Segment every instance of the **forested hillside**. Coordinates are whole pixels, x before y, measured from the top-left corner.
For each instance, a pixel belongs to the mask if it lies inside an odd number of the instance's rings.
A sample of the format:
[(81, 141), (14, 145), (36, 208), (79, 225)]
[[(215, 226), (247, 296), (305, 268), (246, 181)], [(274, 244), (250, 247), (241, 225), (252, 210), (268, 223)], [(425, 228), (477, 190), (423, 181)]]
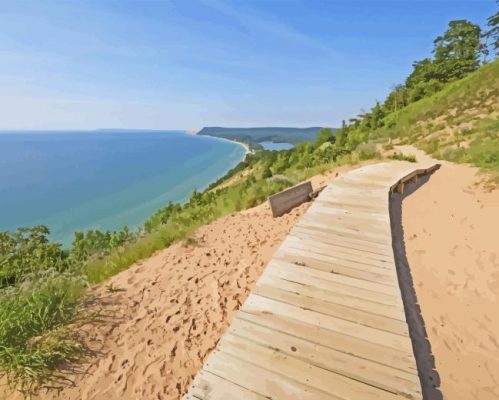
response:
[(262, 146), (258, 143), (264, 142), (285, 143), (296, 144), (307, 141), (312, 142), (321, 128), (319, 127), (300, 128), (278, 127), (239, 128), (215, 127), (205, 127), (197, 134), (219, 137), (242, 142), (247, 144), (253, 149), (261, 150)]
[(461, 162), (470, 162), (493, 173), (499, 170), (499, 145), (498, 141), (499, 123), (499, 60), (487, 62), (487, 58), (492, 58), (486, 41), (491, 39), (494, 52), (498, 52), (498, 18), (497, 14), (489, 19), (488, 29), (484, 31), (477, 25), (465, 20), (451, 21), (446, 32), (434, 40), (433, 56), (414, 63), (413, 70), (404, 83), (396, 86), (383, 103), (377, 102), (370, 112), (362, 114), (343, 123), (343, 127), (337, 134), (338, 143), (352, 149), (362, 143), (377, 141), (390, 140), (394, 143), (412, 143), (438, 158)]

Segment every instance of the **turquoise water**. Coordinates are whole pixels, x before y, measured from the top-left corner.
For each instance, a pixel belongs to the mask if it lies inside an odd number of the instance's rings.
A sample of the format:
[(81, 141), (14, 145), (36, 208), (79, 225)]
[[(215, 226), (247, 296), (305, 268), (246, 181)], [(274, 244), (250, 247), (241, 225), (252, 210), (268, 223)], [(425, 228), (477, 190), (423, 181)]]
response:
[(68, 132), (0, 133), (0, 230), (13, 230), (18, 227), (45, 224), (50, 228), (52, 238), (67, 246), (71, 243), (74, 231), (94, 228), (116, 230), (127, 224), (132, 227), (140, 226), (145, 219), (169, 201), (180, 202), (187, 200), (194, 189), (202, 190), (211, 182), (222, 176), (243, 158), (245, 152), (242, 146), (231, 142), (209, 137), (189, 135), (179, 131), (152, 132), (144, 131), (97, 131), (93, 132)]
[(264, 142), (260, 142), (264, 149), (269, 151), (276, 150), (278, 151), (283, 150), (288, 150), (294, 147), (292, 144), (288, 143), (284, 143)]

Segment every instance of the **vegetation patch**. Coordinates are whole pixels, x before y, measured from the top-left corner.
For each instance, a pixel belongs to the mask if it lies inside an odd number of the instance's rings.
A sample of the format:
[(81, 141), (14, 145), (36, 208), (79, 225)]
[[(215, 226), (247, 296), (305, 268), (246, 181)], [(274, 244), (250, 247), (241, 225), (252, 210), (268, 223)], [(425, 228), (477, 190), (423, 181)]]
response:
[(29, 229), (21, 229), (14, 233), (0, 233), (0, 270), (2, 278), (0, 290), (0, 368), (6, 375), (10, 385), (28, 393), (43, 383), (61, 379), (60, 368), (64, 363), (73, 361), (83, 353), (83, 346), (67, 328), (68, 324), (74, 321), (82, 302), (87, 285), (87, 280), (77, 264), (58, 244), (50, 243), (47, 238), (48, 230), (44, 227), (36, 227)]
[(387, 158), (394, 160), (406, 161), (415, 163), (417, 161), (415, 156), (413, 155), (404, 155), (403, 153), (399, 152), (394, 152), (394, 153), (388, 156)]

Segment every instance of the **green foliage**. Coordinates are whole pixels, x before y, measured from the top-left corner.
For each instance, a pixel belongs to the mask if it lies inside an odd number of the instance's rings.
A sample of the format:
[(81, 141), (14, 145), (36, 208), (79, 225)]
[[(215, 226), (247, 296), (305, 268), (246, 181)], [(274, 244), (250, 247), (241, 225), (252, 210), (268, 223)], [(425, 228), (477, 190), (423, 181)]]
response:
[(270, 178), (272, 176), (272, 172), (270, 168), (270, 167), (267, 166), (263, 171), (262, 176), (262, 178), (267, 179), (265, 178)]
[(318, 147), (327, 142), (332, 143), (334, 143), (335, 139), (334, 131), (330, 128), (322, 128), (317, 135), (315, 143), (315, 146)]
[(81, 351), (81, 345), (70, 335), (62, 334), (64, 326), (73, 320), (75, 316), (87, 285), (86, 280), (80, 269), (80, 264), (57, 244), (48, 241), (49, 229), (43, 225), (30, 228), (21, 228), (14, 232), (0, 232), (0, 368), (6, 373), (10, 383), (29, 393), (33, 387), (56, 379), (57, 370), (64, 362), (73, 360)]
[(101, 257), (107, 255), (110, 251), (123, 245), (133, 239), (137, 235), (129, 230), (128, 226), (125, 225), (121, 230), (112, 232), (108, 231), (102, 232), (98, 230), (89, 230), (86, 232), (75, 232), (75, 238), (72, 244), (71, 255), (73, 258), (79, 262), (83, 262), (87, 261), (89, 257), (94, 256)]
[(435, 48), (434, 49), (435, 64), (441, 81), (445, 82), (462, 78), (468, 74), (478, 69), (479, 65), (479, 57), (481, 49), (480, 42), (481, 31), (480, 27), (466, 20), (456, 20), (450, 22), (448, 30), (441, 36), (437, 37), (434, 41)]
[(395, 152), (393, 154), (388, 156), (389, 159), (396, 160), (414, 162), (412, 163), (416, 162), (416, 160), (415, 156), (411, 155), (404, 155), (403, 153)]
[(487, 39), (488, 38), (492, 39), (492, 44), (494, 48), (496, 55), (499, 53), (499, 12), (496, 12), (496, 13), (488, 18), (487, 23), (487, 24), (489, 28), (485, 35)]
[(61, 245), (50, 242), (48, 238), (49, 231), (47, 227), (42, 225), (29, 228), (20, 228), (15, 232), (0, 232), (0, 288), (20, 282), (24, 276), (41, 270), (54, 269), (58, 271), (63, 271), (71, 268), (73, 264), (67, 253), (62, 250)]
[(447, 31), (441, 36), (437, 37), (434, 41), (433, 59), (427, 58), (413, 63), (413, 70), (406, 80), (404, 85), (397, 85), (388, 96), (382, 107), (389, 111), (396, 111), (409, 104), (434, 94), (441, 90), (445, 83), (460, 79), (479, 68), (479, 56), (485, 50), (480, 40), (481, 27), (466, 20), (456, 20), (450, 22)]
[[(480, 54), (484, 54), (484, 45), (480, 42), (481, 34), (480, 27), (465, 20), (458, 20), (449, 22), (449, 27), (443, 35), (436, 38), (434, 44), (433, 58), (426, 58), (413, 64), (413, 70), (406, 80), (404, 85), (396, 85), (381, 106), (378, 101), (370, 111), (349, 120), (349, 124), (344, 123), (336, 135), (336, 143), (350, 150), (357, 148), (360, 159), (369, 152), (359, 145), (380, 137), (401, 138), (403, 143), (414, 143), (434, 155), (462, 162), (469, 162), (486, 169), (498, 169), (495, 153), (487, 149), (494, 149), (497, 141), (497, 128), (492, 134), (490, 128), (494, 125), (494, 121), (487, 121), (482, 124), (476, 120), (465, 121), (467, 109), (480, 104), (483, 108), (488, 101), (493, 103), (499, 92), (497, 77), (499, 73), (498, 60), (480, 68)], [(434, 119), (438, 116), (446, 116), (445, 121), (441, 119), (434, 127), (427, 124), (426, 129), (442, 130), (452, 123), (460, 124), (452, 120), (459, 119), (472, 124), (475, 128), (462, 133), (456, 140), (468, 142), (464, 148), (449, 142), (444, 145), (439, 138), (423, 139), (421, 123)], [(497, 34), (497, 14), (489, 19), (490, 30), (487, 35)], [(494, 111), (494, 105), (489, 105), (489, 112)], [(453, 110), (452, 114), (445, 115)]]

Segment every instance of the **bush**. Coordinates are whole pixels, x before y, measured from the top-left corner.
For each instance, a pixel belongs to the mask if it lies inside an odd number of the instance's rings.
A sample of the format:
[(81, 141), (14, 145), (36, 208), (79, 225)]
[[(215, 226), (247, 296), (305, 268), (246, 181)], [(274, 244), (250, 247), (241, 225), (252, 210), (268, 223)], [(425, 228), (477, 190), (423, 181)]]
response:
[(360, 160), (366, 160), (378, 157), (379, 156), (379, 152), (378, 152), (375, 144), (373, 143), (363, 143), (365, 144), (361, 144), (356, 148), (356, 152), (358, 155)]
[(13, 285), (22, 280), (25, 275), (39, 271), (49, 269), (54, 269), (58, 271), (64, 271), (74, 266), (73, 260), (69, 258), (67, 253), (63, 251), (60, 244), (52, 243), (48, 240), (49, 231), (47, 227), (41, 225), (30, 228), (20, 228), (15, 232), (0, 232), (0, 288), (6, 286)]
[(395, 152), (393, 154), (388, 156), (389, 159), (396, 160), (412, 162), (412, 163), (416, 162), (416, 157), (413, 155), (404, 155), (403, 153), (399, 153)]
[(63, 327), (74, 320), (87, 284), (86, 279), (80, 274), (70, 271), (60, 272), (54, 269), (46, 269), (26, 276), (24, 280), (15, 286), (5, 288), (0, 291), (0, 367), (6, 372), (10, 385), (19, 387), (27, 393), (37, 386), (50, 381), (57, 376), (57, 369), (65, 362), (74, 360), (83, 351), (80, 343), (64, 331)]

